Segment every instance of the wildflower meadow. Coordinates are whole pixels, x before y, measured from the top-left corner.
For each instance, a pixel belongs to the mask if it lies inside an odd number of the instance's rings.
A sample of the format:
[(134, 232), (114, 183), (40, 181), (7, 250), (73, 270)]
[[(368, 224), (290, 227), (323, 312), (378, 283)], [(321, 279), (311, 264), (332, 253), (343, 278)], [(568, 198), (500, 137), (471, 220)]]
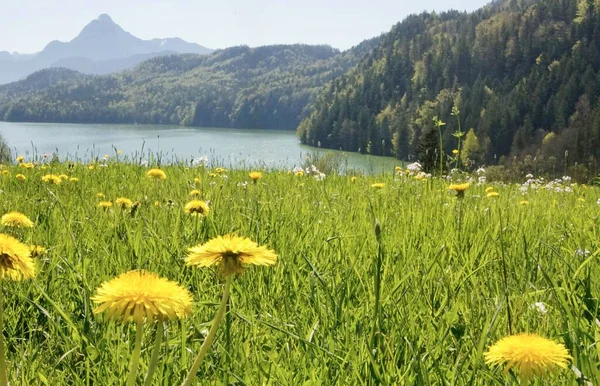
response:
[(487, 183), (484, 168), (473, 175), (458, 173), (447, 179), (423, 174), (415, 164), (372, 176), (325, 174), (313, 167), (290, 170), (231, 170), (204, 162), (149, 166), (117, 158), (94, 163), (38, 162), (23, 157), (0, 170), (1, 217), (0, 252), (0, 329), (0, 385), (373, 385), (416, 385), (597, 384), (600, 380), (599, 317), (600, 189), (573, 183), (568, 177), (550, 181), (526, 175), (520, 184)]

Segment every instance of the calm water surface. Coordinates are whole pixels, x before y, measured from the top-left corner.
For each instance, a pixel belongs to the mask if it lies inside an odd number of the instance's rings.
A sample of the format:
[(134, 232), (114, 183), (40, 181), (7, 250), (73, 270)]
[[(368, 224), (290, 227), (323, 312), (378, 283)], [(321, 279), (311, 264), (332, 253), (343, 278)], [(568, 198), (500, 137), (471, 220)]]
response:
[[(212, 163), (234, 168), (258, 166), (270, 168), (292, 168), (302, 164), (307, 154), (318, 150), (300, 144), (294, 131), (209, 128), (195, 128), (175, 126), (141, 125), (61, 124), (0, 122), (0, 131), (16, 154), (24, 155), (30, 158), (40, 157), (45, 153), (58, 153), (60, 157), (85, 161), (108, 154), (114, 156), (117, 149), (130, 159), (149, 159), (152, 155), (161, 157), (162, 162), (188, 161), (206, 154)], [(390, 158), (335, 152), (344, 155), (344, 168), (361, 170), (372, 173), (392, 170), (396, 162)], [(333, 151), (318, 149), (320, 154)]]

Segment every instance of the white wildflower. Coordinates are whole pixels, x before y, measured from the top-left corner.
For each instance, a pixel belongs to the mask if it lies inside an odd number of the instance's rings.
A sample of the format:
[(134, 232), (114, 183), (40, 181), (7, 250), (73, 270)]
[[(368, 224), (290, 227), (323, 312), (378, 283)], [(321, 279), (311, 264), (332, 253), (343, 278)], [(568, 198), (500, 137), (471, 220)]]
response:
[(546, 315), (547, 311), (546, 305), (542, 302), (534, 302), (530, 307), (530, 308), (535, 310), (541, 314), (544, 315)]

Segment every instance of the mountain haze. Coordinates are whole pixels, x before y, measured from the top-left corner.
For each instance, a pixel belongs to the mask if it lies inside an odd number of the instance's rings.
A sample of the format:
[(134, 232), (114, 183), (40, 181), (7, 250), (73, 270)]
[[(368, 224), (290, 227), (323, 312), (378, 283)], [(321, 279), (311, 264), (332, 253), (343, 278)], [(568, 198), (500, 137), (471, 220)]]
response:
[(143, 40), (136, 37), (119, 26), (107, 15), (103, 14), (88, 24), (83, 29), (75, 38), (68, 42), (52, 41), (40, 52), (31, 56), (15, 55), (5, 52), (0, 52), (0, 84), (18, 80), (29, 74), (41, 69), (51, 67), (64, 67), (91, 74), (105, 74), (131, 68), (142, 61), (156, 56), (177, 53), (209, 54), (214, 50), (196, 44), (186, 42), (178, 38)]
[(377, 44), (378, 39), (371, 39), (343, 53), (329, 46), (280, 45), (251, 48), (244, 46), (228, 48), (204, 56), (188, 54), (157, 57), (143, 62), (133, 70), (105, 76), (91, 76), (64, 69), (42, 70), (19, 82), (0, 86), (0, 118), (8, 121), (175, 124), (200, 126), (281, 129), (294, 129), (306, 114), (305, 108), (325, 84), (355, 66), (363, 56)]

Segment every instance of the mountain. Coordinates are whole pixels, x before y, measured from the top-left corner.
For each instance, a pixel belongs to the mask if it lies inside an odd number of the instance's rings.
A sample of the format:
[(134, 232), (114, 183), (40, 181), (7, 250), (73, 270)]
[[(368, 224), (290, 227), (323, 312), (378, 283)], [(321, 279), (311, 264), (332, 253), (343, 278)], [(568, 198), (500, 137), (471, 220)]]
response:
[(53, 67), (65, 67), (91, 74), (105, 74), (116, 71), (132, 68), (143, 60), (161, 55), (181, 53), (210, 54), (212, 50), (196, 44), (186, 42), (178, 38), (143, 40), (136, 37), (124, 30), (107, 15), (103, 14), (84, 27), (82, 31), (70, 42), (52, 41), (40, 52), (32, 56), (14, 55), (7, 52), (0, 52), (0, 84), (17, 80), (31, 73), (44, 68)]
[(244, 46), (228, 48), (204, 56), (191, 54), (162, 56), (145, 61), (132, 70), (103, 76), (91, 76), (64, 69), (52, 69), (39, 71), (18, 82), (0, 86), (0, 119), (15, 121), (114, 123), (148, 123), (202, 126), (280, 129), (294, 129), (306, 114), (305, 108), (324, 85), (349, 70), (377, 44), (378, 37), (364, 42), (343, 53), (329, 46), (280, 45), (251, 48)]
[(437, 122), (443, 122), (441, 129), (445, 153), (449, 154), (460, 145), (455, 134), (460, 127), (466, 134), (462, 158), (484, 164), (495, 163), (505, 156), (521, 160), (529, 154), (529, 164), (544, 163), (558, 173), (566, 163), (583, 165), (600, 163), (600, 5), (597, 1), (551, 0), (528, 1), (512, 0), (493, 3), (473, 13), (456, 12), (430, 13), (409, 16), (383, 36), (378, 46), (353, 69), (327, 85), (309, 108), (311, 112), (297, 128), (302, 144), (363, 152), (425, 162), (430, 170), (437, 168), (439, 145)]

